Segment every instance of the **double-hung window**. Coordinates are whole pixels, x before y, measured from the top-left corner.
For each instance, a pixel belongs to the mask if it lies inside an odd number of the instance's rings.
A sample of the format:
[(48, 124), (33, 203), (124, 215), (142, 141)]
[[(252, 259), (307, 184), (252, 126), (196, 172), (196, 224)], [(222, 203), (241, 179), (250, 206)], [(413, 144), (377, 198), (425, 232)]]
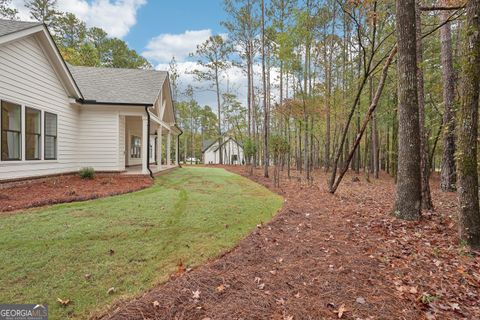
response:
[(22, 122), (22, 106), (4, 101), (1, 101), (1, 160), (5, 161), (22, 160)]
[(44, 152), (44, 160), (57, 160), (57, 115), (45, 111), (44, 116), (44, 143), (45, 147)]
[(30, 107), (25, 107), (25, 152), (26, 160), (41, 160), (41, 155), (40, 151), (41, 149), (41, 111)]

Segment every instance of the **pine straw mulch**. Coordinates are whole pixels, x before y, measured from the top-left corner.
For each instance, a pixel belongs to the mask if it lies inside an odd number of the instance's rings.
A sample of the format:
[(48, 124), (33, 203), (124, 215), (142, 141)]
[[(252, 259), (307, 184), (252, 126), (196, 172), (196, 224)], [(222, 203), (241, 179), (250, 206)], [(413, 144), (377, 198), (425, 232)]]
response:
[(77, 175), (67, 175), (45, 178), (37, 180), (26, 181), (20, 184), (4, 188), (0, 188), (0, 213), (35, 207), (55, 204), (89, 200), (110, 196), (133, 192), (146, 188), (152, 185), (153, 181), (149, 176), (133, 176), (114, 174), (97, 174), (94, 179), (82, 179)]
[[(261, 170), (256, 170), (252, 179), (283, 195), (286, 201), (282, 210), (271, 222), (259, 226), (234, 249), (215, 260), (193, 270), (186, 271), (182, 268), (166, 283), (155, 288), (134, 300), (117, 303), (109, 312), (96, 319), (281, 319), (480, 319), (480, 258), (458, 244), (455, 218), (456, 194), (438, 191), (438, 178), (432, 180), (433, 195), (436, 211), (425, 215), (421, 222), (400, 221), (389, 215), (394, 199), (394, 185), (392, 179), (386, 175), (370, 183), (360, 176), (360, 182), (354, 182), (350, 173), (335, 196), (325, 191), (326, 174), (316, 172), (314, 186), (308, 186), (294, 178), (290, 181), (283, 179), (280, 189), (272, 188), (271, 180), (261, 177)], [(245, 167), (230, 167), (227, 169), (246, 176)]]

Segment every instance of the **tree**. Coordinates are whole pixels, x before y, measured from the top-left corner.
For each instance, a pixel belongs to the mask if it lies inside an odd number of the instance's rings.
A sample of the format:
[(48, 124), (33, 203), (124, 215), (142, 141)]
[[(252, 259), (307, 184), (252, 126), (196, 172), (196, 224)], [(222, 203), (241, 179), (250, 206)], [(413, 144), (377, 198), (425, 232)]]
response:
[(221, 148), (222, 140), (222, 130), (221, 123), (222, 119), (221, 112), (221, 103), (220, 98), (221, 94), (220, 89), (220, 79), (221, 73), (228, 69), (230, 66), (228, 58), (232, 50), (231, 46), (225, 42), (223, 38), (219, 35), (210, 36), (203, 44), (197, 46), (197, 49), (195, 53), (190, 55), (197, 57), (197, 62), (203, 69), (195, 69), (192, 73), (197, 81), (210, 81), (213, 88), (216, 94), (217, 101), (218, 121), (219, 157), (220, 164), (223, 164), (223, 157)]
[(418, 83), (417, 76), (416, 33), (416, 15), (415, 0), (396, 0), (396, 29), (398, 48), (397, 74), (398, 80), (398, 120), (399, 124), (398, 133), (398, 167), (395, 208), (395, 215), (400, 218), (410, 220), (419, 220), (421, 215), (421, 182), (420, 159), (420, 139), (419, 116), (417, 87)]
[(421, 21), (421, 12), (419, 3), (416, 0), (416, 35), (417, 75), (417, 79), (418, 83), (417, 86), (419, 118), (420, 142), (420, 158), (421, 180), (421, 192), (422, 208), (428, 210), (433, 210), (434, 208), (431, 197), (429, 180), (430, 182), (430, 170), (428, 146), (428, 134), (425, 128), (425, 99), (424, 86), (423, 49)]
[(448, 21), (449, 17), (449, 13), (445, 11), (441, 13), (441, 19), (444, 24), (440, 29), (441, 39), (441, 52), (444, 108), (443, 121), (444, 132), (443, 137), (443, 149), (441, 169), (441, 181), (440, 186), (443, 191), (456, 191), (456, 175), (455, 160), (454, 156), (455, 152), (455, 124), (454, 113), (455, 91), (455, 85), (453, 61), (452, 36), (451, 33), (451, 23)]
[(100, 45), (96, 46), (99, 53), (102, 66), (114, 68), (146, 69), (151, 69), (152, 65), (144, 58), (138, 54), (135, 50), (129, 48), (125, 41), (117, 38), (106, 38)]
[(178, 66), (175, 57), (173, 56), (169, 64), (169, 68), (170, 84), (171, 84), (173, 97), (172, 97), (174, 102), (179, 100), (178, 99), (179, 75)]
[(54, 37), (58, 46), (65, 48), (68, 47), (76, 49), (80, 48), (86, 41), (87, 33), (87, 28), (85, 23), (79, 19), (72, 13), (66, 13), (57, 17), (54, 29)]
[(0, 18), (4, 18), (10, 20), (15, 20), (17, 19), (18, 11), (10, 6), (11, 4), (11, 0), (0, 0)]
[(264, 177), (268, 178), (269, 174), (268, 172), (269, 158), (268, 141), (269, 121), (268, 117), (269, 113), (267, 102), (267, 83), (265, 67), (266, 60), (265, 47), (266, 46), (265, 39), (265, 1), (263, 0), (261, 4), (262, 10), (262, 44), (262, 73), (263, 95), (264, 122), (264, 153), (263, 157), (264, 173)]
[(50, 27), (55, 25), (56, 20), (60, 14), (57, 9), (57, 0), (29, 0), (25, 3), (25, 7), (29, 9), (30, 14), (31, 18), (43, 23)]
[(254, 73), (253, 68), (256, 52), (258, 45), (258, 36), (260, 32), (260, 28), (261, 20), (258, 14), (259, 0), (224, 0), (224, 7), (229, 17), (229, 21), (223, 21), (222, 24), (229, 32), (229, 40), (235, 43), (235, 47), (244, 63), (242, 66), (246, 69), (247, 79), (247, 96), (248, 136), (250, 137), (255, 131), (253, 122), (254, 118)]
[(461, 58), (461, 75), (460, 73), (461, 85), (460, 106), (458, 124), (458, 148), (457, 155), (458, 173), (459, 227), (460, 238), (474, 248), (480, 248), (480, 216), (478, 190), (478, 173), (477, 152), (479, 95), (480, 79), (480, 0), (469, 0), (466, 5), (466, 14), (467, 18), (464, 26), (463, 47)]
[(250, 169), (249, 171), (250, 175), (253, 175), (253, 158), (257, 152), (257, 146), (254, 140), (250, 138), (247, 138), (244, 142), (243, 151), (244, 149), (244, 154), (247, 164), (248, 165)]

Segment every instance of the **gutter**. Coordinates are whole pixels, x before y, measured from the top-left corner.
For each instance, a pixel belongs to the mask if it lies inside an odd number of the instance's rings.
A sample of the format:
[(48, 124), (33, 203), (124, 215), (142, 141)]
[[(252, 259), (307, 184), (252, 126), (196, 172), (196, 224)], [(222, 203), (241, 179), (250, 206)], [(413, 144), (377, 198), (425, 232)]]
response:
[(81, 99), (77, 99), (77, 102), (81, 104), (92, 105), (109, 105), (128, 106), (135, 106), (150, 107), (154, 106), (153, 104), (139, 103), (132, 103), (112, 102), (100, 102), (96, 100), (89, 100)]
[(154, 177), (153, 173), (150, 168), (150, 125), (150, 114), (148, 110), (149, 107), (152, 107), (149, 105), (145, 105), (145, 109), (147, 116), (147, 139), (146, 143), (147, 153), (146, 161), (147, 161), (146, 165), (152, 179), (154, 179)]

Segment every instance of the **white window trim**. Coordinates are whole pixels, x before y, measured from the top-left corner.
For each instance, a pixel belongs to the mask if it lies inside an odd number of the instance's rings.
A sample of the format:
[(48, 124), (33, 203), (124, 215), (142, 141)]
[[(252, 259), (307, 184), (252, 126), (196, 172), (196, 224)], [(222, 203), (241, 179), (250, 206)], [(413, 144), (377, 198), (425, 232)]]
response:
[[(8, 98), (4, 98), (0, 96), (0, 108), (1, 106), (1, 101), (12, 103), (21, 106), (21, 149), (21, 160), (2, 161), (0, 156), (0, 165), (5, 167), (10, 166), (18, 166), (28, 164), (36, 164), (55, 163), (59, 163), (59, 153), (58, 144), (59, 138), (58, 127), (59, 117), (58, 113), (45, 110), (44, 108), (32, 106), (29, 104), (22, 103), (17, 100)], [(41, 141), (40, 160), (26, 160), (26, 135), (25, 131), (26, 127), (25, 120), (26, 120), (25, 115), (26, 115), (25, 108), (28, 107), (41, 111)], [(46, 112), (56, 115), (57, 119), (56, 154), (56, 159), (46, 160), (44, 156), (45, 146), (45, 118), (44, 116)], [(0, 110), (0, 137), (2, 133), (1, 109)], [(0, 142), (0, 154), (1, 152), (1, 147), (2, 147)]]

